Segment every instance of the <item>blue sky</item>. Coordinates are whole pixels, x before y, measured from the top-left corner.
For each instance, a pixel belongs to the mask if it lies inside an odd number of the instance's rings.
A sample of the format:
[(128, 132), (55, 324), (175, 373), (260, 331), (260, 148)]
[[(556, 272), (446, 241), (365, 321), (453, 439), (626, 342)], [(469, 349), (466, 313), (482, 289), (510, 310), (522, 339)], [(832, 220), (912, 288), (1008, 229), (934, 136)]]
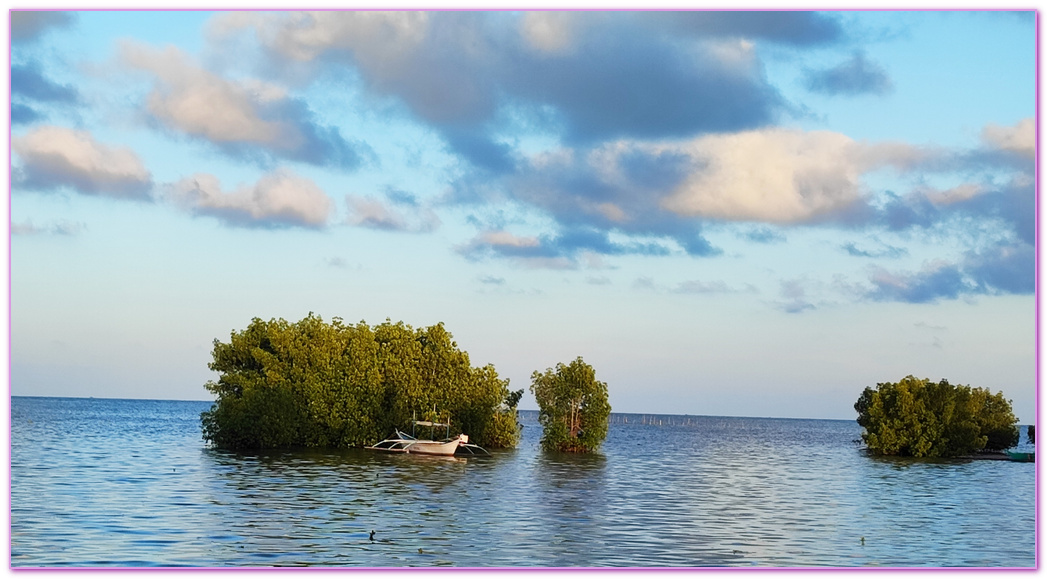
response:
[(1035, 18), (1032, 12), (153, 12), (13, 12), (12, 16), (11, 391), (15, 395), (206, 399), (211, 343), (257, 318), (298, 320), (309, 313), (377, 324), (388, 318), (420, 327), (443, 321), (475, 365), (492, 363), (513, 388), (528, 388), (530, 373), (582, 355), (608, 384), (615, 411), (850, 419), (862, 388), (910, 374), (1004, 391), (1025, 423), (1035, 418)]

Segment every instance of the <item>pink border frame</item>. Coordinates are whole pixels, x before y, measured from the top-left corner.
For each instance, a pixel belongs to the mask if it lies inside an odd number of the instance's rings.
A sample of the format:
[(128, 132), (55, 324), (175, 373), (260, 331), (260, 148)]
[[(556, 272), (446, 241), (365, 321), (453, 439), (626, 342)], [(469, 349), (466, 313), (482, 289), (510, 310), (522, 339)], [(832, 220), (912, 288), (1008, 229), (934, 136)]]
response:
[[(1027, 572), (1040, 570), (1040, 483), (1041, 461), (1035, 461), (1035, 530), (1034, 567), (976, 567), (944, 568), (902, 567), (793, 567), (771, 568), (727, 567), (516, 567), (436, 567), (414, 568), (392, 567), (159, 567), (112, 568), (78, 567), (12, 567), (10, 535), (11, 523), (11, 487), (10, 462), (12, 445), (10, 433), (11, 417), (12, 302), (11, 297), (12, 284), (11, 280), (12, 246), (11, 239), (12, 181), (10, 167), (12, 109), (8, 106), (8, 117), (7, 244), (8, 273), (7, 286), (8, 325), (7, 329), (8, 385), (7, 417), (8, 435), (7, 457), (8, 473), (7, 489), (8, 509), (6, 514), (8, 535), (7, 562), (8, 571), (47, 572), (54, 573), (71, 571), (93, 573), (192, 572), (313, 572), (388, 573), (421, 572), (480, 573), (591, 572), (643, 573), (656, 572), (715, 573), (738, 572), (919, 572)], [(1041, 372), (1040, 355), (1040, 305), (1041, 295), (1040, 210), (1040, 14), (1038, 9), (991, 8), (983, 11), (1033, 11), (1035, 20), (1035, 148), (1035, 287), (1035, 424), (1039, 424)], [(76, 11), (248, 11), (254, 9), (192, 8), (169, 8), (156, 7), (146, 9), (124, 8), (77, 8)], [(641, 9), (610, 9), (617, 11), (636, 11), (719, 10), (744, 12), (753, 11), (800, 11), (804, 9), (756, 8), (647, 8)], [(483, 8), (418, 9), (430, 11), (478, 11), (549, 10), (598, 11), (607, 9), (593, 8), (546, 8)], [(10, 74), (12, 62), (12, 51), (10, 41), (11, 12), (30, 9), (10, 7), (8, 11), (8, 104), (11, 104)], [(860, 8), (838, 9), (820, 8), (816, 11), (851, 12), (876, 11), (916, 11), (920, 8)], [(349, 10), (412, 10), (408, 8), (326, 7), (316, 9), (326, 11)], [(973, 8), (927, 9), (936, 12), (956, 12), (979, 11)], [(32, 9), (44, 11), (61, 11), (56, 8)], [(289, 9), (263, 8), (259, 10), (284, 11)]]

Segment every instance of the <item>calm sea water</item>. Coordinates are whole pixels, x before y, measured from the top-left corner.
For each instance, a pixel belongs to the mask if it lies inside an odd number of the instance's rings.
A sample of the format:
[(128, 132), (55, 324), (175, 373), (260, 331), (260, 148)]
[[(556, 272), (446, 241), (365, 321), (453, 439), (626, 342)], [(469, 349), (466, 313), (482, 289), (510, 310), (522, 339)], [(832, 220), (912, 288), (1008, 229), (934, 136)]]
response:
[(201, 439), (199, 415), (210, 403), (194, 402), (13, 397), (11, 401), (11, 562), (14, 567), (93, 566), (462, 566), (466, 567), (739, 566), (918, 566), (1035, 567), (1035, 465), (992, 461), (933, 462), (866, 457), (854, 442), (861, 432), (853, 421), (616, 415), (600, 454), (583, 456), (542, 453), (537, 445), (541, 432), (533, 413), (525, 413), (522, 445), (487, 458), (447, 459), (381, 454), (362, 450), (237, 454), (207, 448)]

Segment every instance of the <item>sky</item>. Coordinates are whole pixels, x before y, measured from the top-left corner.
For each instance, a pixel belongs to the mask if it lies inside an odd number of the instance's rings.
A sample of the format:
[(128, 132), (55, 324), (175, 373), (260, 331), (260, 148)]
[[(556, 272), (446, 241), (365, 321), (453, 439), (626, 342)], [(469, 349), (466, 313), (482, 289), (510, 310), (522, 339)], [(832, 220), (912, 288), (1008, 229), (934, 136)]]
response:
[[(377, 324), (389, 319), (422, 328), (442, 321), (475, 366), (493, 364), (512, 389), (529, 388), (530, 374), (582, 356), (607, 385), (615, 412), (850, 419), (863, 388), (913, 375), (1002, 391), (1024, 424), (1036, 418), (1035, 267), (1036, 21), (1034, 12), (392, 11), (251, 12), (137, 11), (15, 12), (11, 13), (11, 394), (205, 400), (212, 343), (248, 326), (252, 318), (298, 320), (309, 314)], [(528, 391), (520, 407), (537, 408)]]

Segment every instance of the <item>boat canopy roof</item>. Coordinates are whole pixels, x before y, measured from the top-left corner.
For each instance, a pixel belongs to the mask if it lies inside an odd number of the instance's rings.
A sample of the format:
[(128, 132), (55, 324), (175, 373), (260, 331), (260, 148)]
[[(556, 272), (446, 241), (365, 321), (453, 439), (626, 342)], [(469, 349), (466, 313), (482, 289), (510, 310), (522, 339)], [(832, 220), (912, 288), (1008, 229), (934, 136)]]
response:
[(423, 426), (440, 427), (450, 427), (450, 424), (432, 422), (430, 421), (414, 421), (415, 425)]

